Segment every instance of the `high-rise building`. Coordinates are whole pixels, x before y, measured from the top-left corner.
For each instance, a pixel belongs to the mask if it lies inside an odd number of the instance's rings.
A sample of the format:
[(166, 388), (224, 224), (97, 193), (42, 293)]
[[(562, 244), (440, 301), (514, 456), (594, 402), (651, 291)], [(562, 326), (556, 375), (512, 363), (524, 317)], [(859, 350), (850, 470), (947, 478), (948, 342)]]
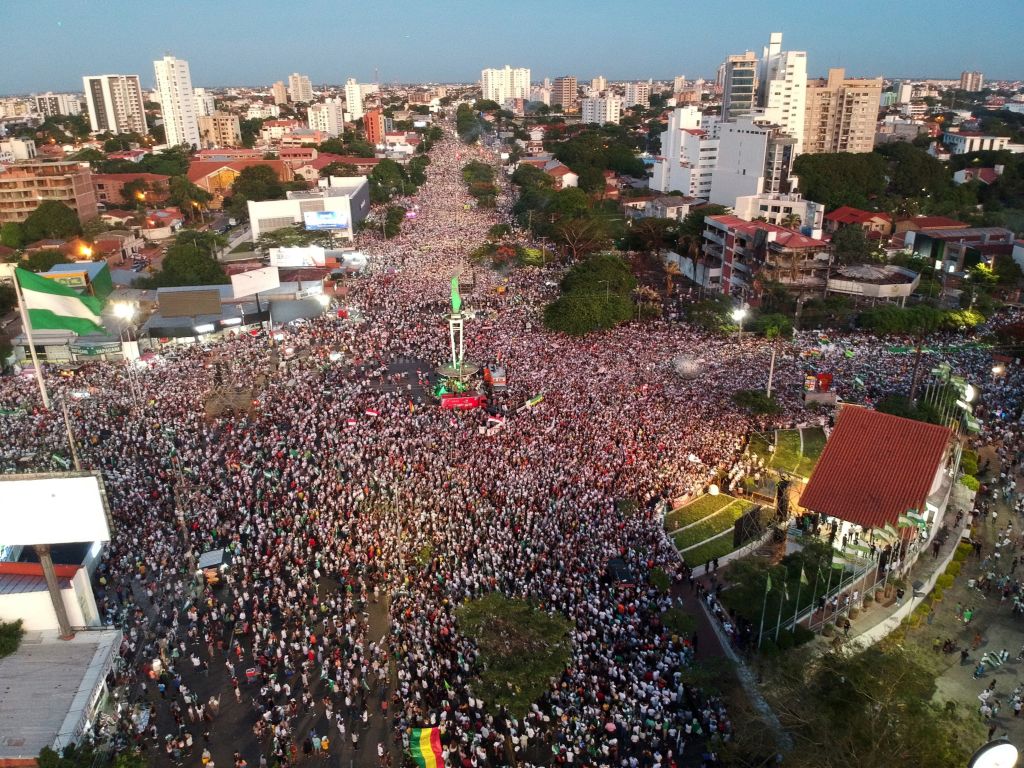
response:
[(384, 142), (384, 136), (386, 129), (386, 120), (382, 110), (377, 108), (366, 111), (363, 118), (366, 141), (370, 144), (375, 146)]
[(349, 78), (346, 82), (344, 90), (346, 106), (347, 110), (352, 121), (356, 121), (364, 116), (363, 92), (360, 84), (353, 78)]
[(213, 115), (216, 111), (215, 99), (213, 95), (206, 92), (205, 88), (197, 87), (193, 89), (195, 104), (195, 109), (197, 116), (208, 116)]
[(481, 74), (482, 94), (482, 99), (495, 101), (500, 105), (504, 104), (506, 100), (517, 98), (528, 99), (530, 94), (530, 68), (511, 68), (508, 64), (502, 69), (483, 69)]
[(570, 112), (575, 110), (578, 100), (577, 78), (573, 76), (562, 76), (555, 79), (552, 88), (552, 99), (555, 104), (560, 104), (564, 111)]
[(683, 90), (686, 86), (686, 79), (684, 75), (674, 76), (673, 83), (673, 93), (677, 93)]
[(77, 115), (81, 113), (82, 109), (80, 97), (76, 94), (58, 93), (48, 92), (34, 96), (35, 109), (38, 114), (44, 117), (63, 115)]
[(685, 196), (710, 199), (712, 175), (717, 163), (718, 151), (718, 140), (702, 127), (702, 113), (695, 107), (675, 108), (670, 115), (667, 128), (661, 135), (661, 154), (657, 157), (649, 184), (652, 189), (664, 192), (675, 190), (681, 191)]
[(34, 159), (37, 155), (37, 150), (34, 140), (26, 139), (9, 138), (0, 140), (0, 163), (11, 163)]
[(206, 148), (221, 147), (234, 147), (241, 146), (242, 142), (238, 115), (218, 112), (214, 112), (210, 115), (201, 115), (196, 119), (202, 140), (202, 146)]
[(308, 121), (310, 129), (322, 131), (332, 137), (338, 137), (344, 130), (344, 104), (340, 98), (328, 98), (323, 102), (310, 105), (308, 112)]
[(758, 61), (754, 52), (749, 51), (744, 54), (729, 56), (720, 69), (719, 77), (722, 90), (722, 119), (727, 120), (752, 112), (757, 106), (757, 73)]
[(882, 78), (864, 79), (847, 79), (843, 68), (830, 68), (827, 78), (809, 82), (806, 91), (805, 125), (802, 151), (806, 153), (869, 152), (873, 150), (875, 133), (883, 82)]
[(581, 123), (586, 124), (596, 123), (600, 125), (608, 123), (618, 124), (621, 119), (622, 100), (616, 96), (586, 98), (581, 101)]
[(972, 71), (963, 71), (960, 77), (960, 89), (964, 91), (975, 92), (983, 90), (984, 86), (984, 78), (982, 72)]
[(157, 87), (159, 92), (166, 142), (170, 146), (186, 145), (199, 146), (201, 142), (195, 108), (195, 99), (192, 87), (188, 62), (169, 55), (154, 62)]
[(599, 76), (591, 80), (591, 90), (596, 93), (600, 93), (607, 89), (607, 79), (603, 76)]
[(93, 187), (91, 170), (88, 165), (73, 161), (29, 161), (0, 168), (0, 224), (11, 222), (23, 222), (43, 201), (56, 200), (64, 203), (76, 211), (80, 220), (84, 222), (95, 218), (98, 213), (96, 195)]
[(83, 81), (91, 132), (131, 133), (146, 134), (148, 130), (146, 122), (143, 94), (141, 90), (139, 76), (135, 75), (115, 75), (84, 76)]
[(283, 81), (276, 81), (271, 88), (271, 94), (275, 105), (288, 104), (288, 91)]
[(623, 107), (628, 108), (638, 105), (648, 108), (650, 101), (650, 84), (645, 82), (634, 83), (630, 82), (625, 85), (625, 96), (623, 102)]
[(802, 150), (803, 134), (805, 127), (805, 109), (807, 78), (807, 57), (804, 51), (782, 51), (782, 33), (771, 33), (769, 46), (765, 48), (759, 72), (758, 106), (764, 109), (768, 118), (780, 126), (784, 132), (796, 140), (795, 150), (798, 155)]
[(291, 101), (294, 102), (310, 103), (313, 98), (313, 92), (309, 76), (293, 73), (288, 77), (288, 94)]

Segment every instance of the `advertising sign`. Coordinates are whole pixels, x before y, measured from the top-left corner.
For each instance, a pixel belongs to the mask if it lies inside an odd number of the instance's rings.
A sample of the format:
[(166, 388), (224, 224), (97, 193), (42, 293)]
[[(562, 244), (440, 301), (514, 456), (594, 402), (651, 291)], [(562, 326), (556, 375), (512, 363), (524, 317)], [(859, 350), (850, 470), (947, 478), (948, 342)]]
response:
[(301, 247), (297, 246), (271, 249), (269, 255), (271, 267), (324, 267), (326, 263), (326, 254), (325, 249), (319, 246), (313, 246)]
[(230, 276), (233, 290), (233, 298), (237, 299), (279, 287), (280, 283), (278, 269), (275, 265), (261, 268), (237, 274)]
[(344, 214), (338, 211), (327, 210), (325, 211), (306, 211), (303, 215), (306, 230), (329, 231), (347, 230), (349, 226), (347, 218)]
[(443, 395), (441, 399), (441, 407), (448, 409), (470, 410), (478, 407), (482, 407), (486, 402), (486, 398), (479, 396)]

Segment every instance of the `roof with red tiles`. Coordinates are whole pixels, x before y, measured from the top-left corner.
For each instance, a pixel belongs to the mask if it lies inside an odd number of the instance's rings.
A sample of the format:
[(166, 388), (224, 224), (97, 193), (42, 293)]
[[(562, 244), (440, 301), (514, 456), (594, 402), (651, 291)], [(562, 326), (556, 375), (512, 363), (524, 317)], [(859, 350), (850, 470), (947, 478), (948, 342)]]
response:
[(948, 428), (882, 413), (865, 407), (846, 405), (841, 409), (834, 429), (800, 499), (802, 507), (868, 528), (877, 528), (887, 524), (896, 525), (899, 516), (909, 509), (924, 510), (925, 503), (937, 474), (944, 461), (951, 434)]
[(817, 247), (824, 248), (828, 247), (828, 242), (809, 237), (797, 231), (767, 222), (748, 221), (733, 215), (706, 216), (706, 219), (716, 222), (739, 234), (753, 236), (758, 230), (777, 233), (773, 242), (789, 248), (804, 248)]
[(281, 160), (245, 159), (233, 161), (194, 161), (190, 163), (187, 174), (188, 180), (194, 183), (224, 168), (229, 168), (239, 172), (248, 167), (266, 165), (274, 169), (279, 178), (290, 178), (290, 172)]
[(891, 222), (891, 217), (884, 213), (867, 211), (848, 206), (842, 206), (825, 215), (825, 219), (829, 221), (833, 221), (839, 224), (863, 224), (868, 223), (875, 219), (880, 219)]

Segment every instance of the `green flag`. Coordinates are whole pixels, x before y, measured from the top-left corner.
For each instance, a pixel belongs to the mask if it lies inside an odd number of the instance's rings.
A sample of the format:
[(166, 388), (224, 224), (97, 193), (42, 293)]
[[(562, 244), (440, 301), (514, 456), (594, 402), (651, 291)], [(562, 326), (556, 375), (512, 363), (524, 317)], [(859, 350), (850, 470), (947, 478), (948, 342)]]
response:
[(453, 314), (459, 313), (461, 309), (462, 303), (459, 286), (458, 276), (453, 276), (451, 280), (451, 305)]
[(800, 582), (805, 585), (809, 585), (809, 581), (806, 575), (805, 571), (803, 567), (801, 567), (800, 574)]
[(770, 592), (772, 589), (772, 583), (770, 573), (767, 575), (766, 584), (766, 593)]
[(103, 302), (95, 297), (82, 295), (65, 285), (18, 267), (15, 271), (20, 287), (31, 328), (39, 330), (52, 329), (68, 330), (80, 335), (105, 332), (100, 319)]

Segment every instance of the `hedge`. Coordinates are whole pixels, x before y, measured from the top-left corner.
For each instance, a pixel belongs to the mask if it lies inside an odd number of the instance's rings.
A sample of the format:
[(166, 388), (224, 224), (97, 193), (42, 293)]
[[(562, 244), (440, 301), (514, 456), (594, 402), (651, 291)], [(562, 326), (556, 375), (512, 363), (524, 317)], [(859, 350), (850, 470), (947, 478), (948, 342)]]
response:
[(945, 573), (951, 576), (955, 579), (960, 573), (962, 569), (962, 563), (954, 558), (954, 561), (949, 564), (946, 569)]
[(962, 542), (957, 545), (956, 551), (954, 555), (954, 562), (961, 563), (966, 560), (973, 550), (973, 546), (967, 542)]

